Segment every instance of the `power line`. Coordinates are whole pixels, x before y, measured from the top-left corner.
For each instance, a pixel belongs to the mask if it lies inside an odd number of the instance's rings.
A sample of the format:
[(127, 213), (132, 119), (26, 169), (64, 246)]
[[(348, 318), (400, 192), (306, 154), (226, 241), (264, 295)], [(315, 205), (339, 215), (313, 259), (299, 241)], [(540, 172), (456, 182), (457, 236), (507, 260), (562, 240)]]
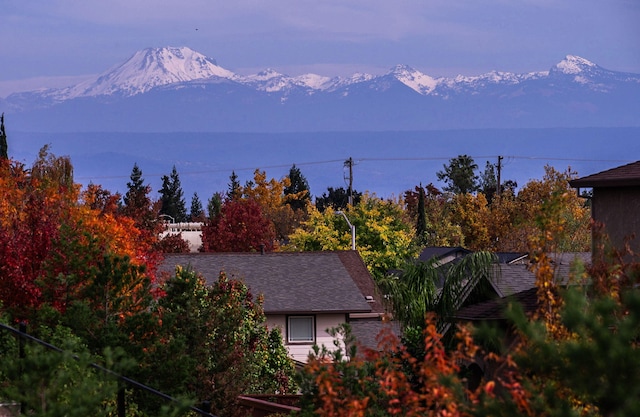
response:
[[(472, 156), (473, 160), (488, 159), (506, 158), (510, 161), (517, 160), (543, 160), (554, 161), (577, 162), (597, 162), (626, 163), (635, 162), (632, 160), (608, 159), (561, 158), (555, 157), (525, 156), (509, 155), (490, 155), (488, 156)], [(223, 168), (180, 172), (180, 177), (192, 175), (212, 174), (225, 172), (228, 173), (233, 171), (237, 172), (272, 169), (291, 167), (294, 164), (281, 164), (277, 165), (273, 165), (257, 167), (233, 168)], [(444, 160), (448, 161), (457, 157), (449, 157), (441, 156), (439, 157), (401, 157), (379, 158), (350, 158), (346, 161), (351, 161), (351, 167), (357, 162), (390, 162), (395, 161), (399, 162), (414, 161), (431, 161)], [(341, 163), (346, 164), (345, 159), (333, 159), (331, 160), (326, 160), (295, 163), (296, 166), (323, 165), (321, 164)], [(112, 175), (108, 176), (87, 176), (77, 177), (78, 180), (121, 179), (125, 179), (130, 177), (130, 175)], [(167, 174), (145, 174), (145, 177), (160, 177)], [(353, 177), (351, 172), (349, 178)]]

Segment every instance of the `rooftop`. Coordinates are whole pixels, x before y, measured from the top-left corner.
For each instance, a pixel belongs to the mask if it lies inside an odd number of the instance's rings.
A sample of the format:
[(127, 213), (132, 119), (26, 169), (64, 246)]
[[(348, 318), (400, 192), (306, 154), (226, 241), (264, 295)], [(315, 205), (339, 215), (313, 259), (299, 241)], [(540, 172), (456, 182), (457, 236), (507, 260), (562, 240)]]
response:
[[(325, 313), (370, 313), (383, 311), (375, 285), (363, 261), (356, 251), (326, 251), (321, 252), (275, 252), (263, 254), (257, 253), (206, 253), (166, 254), (165, 259), (160, 268), (161, 273), (170, 274), (174, 272), (177, 265), (191, 268), (203, 276), (208, 284), (215, 282), (221, 272), (225, 272), (229, 278), (241, 279), (250, 289), (254, 295), (262, 294), (264, 298), (264, 309), (267, 314)], [(373, 300), (366, 301), (369, 295)]]

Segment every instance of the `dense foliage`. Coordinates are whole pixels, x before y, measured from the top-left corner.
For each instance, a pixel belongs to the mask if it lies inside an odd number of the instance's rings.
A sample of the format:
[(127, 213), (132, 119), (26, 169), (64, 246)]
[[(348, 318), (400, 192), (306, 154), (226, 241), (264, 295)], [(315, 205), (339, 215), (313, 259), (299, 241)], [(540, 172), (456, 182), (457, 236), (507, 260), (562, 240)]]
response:
[[(400, 200), (381, 199), (372, 194), (354, 192), (354, 204), (347, 204), (345, 189), (330, 189), (312, 204), (307, 181), (295, 164), (285, 179), (268, 179), (264, 171), (255, 170), (253, 179), (242, 186), (233, 172), (228, 192), (212, 195), (205, 214), (196, 193), (191, 203), (191, 220), (203, 220), (203, 251), (346, 250), (351, 247), (351, 231), (339, 208), (356, 229), (356, 249), (388, 298), (408, 334), (418, 335), (420, 350), (415, 339), (380, 335), (380, 350), (354, 350), (354, 343), (335, 351), (319, 348), (299, 381), (304, 394), (302, 415), (637, 415), (637, 391), (640, 362), (636, 344), (640, 305), (636, 285), (638, 267), (619, 253), (575, 274), (592, 279), (587, 291), (564, 291), (556, 286), (548, 253), (590, 249), (589, 209), (567, 183), (578, 174), (546, 167), (543, 180), (532, 180), (519, 191), (495, 182), (491, 166), (478, 178), (474, 160), (464, 155), (451, 162), (442, 174), (449, 187), (442, 191), (431, 184), (406, 191)], [(164, 177), (160, 200), (153, 201), (139, 167), (135, 164), (124, 197), (91, 183), (84, 191), (73, 180), (73, 168), (69, 158), (53, 156), (45, 146), (31, 167), (0, 156), (0, 312), (5, 323), (27, 322), (31, 333), (69, 349), (65, 356), (28, 346), (26, 356), (18, 361), (16, 340), (0, 335), (0, 400), (21, 400), (34, 415), (58, 415), (71, 404), (86, 415), (113, 412), (116, 384), (89, 366), (94, 361), (197, 405), (206, 401), (219, 416), (234, 415), (238, 393), (282, 393), (294, 390), (293, 369), (278, 329), (267, 329), (261, 304), (241, 282), (222, 276), (208, 287), (194, 270), (180, 269), (165, 277), (156, 276), (162, 252), (186, 251), (185, 243), (177, 234), (159, 241), (165, 215), (176, 221), (188, 220), (177, 170)], [(454, 345), (443, 342), (444, 318), (457, 308), (457, 295), (484, 275), (493, 251), (529, 252), (536, 264), (539, 310), (532, 320), (513, 306), (508, 312), (518, 344), (483, 343), (498, 330), (453, 329)], [(423, 246), (461, 246), (480, 252), (445, 273), (444, 287), (436, 288), (443, 276), (430, 265), (413, 262)], [(131, 415), (169, 415), (157, 400), (138, 391), (127, 391)], [(480, 360), (489, 366), (483, 380), (471, 382), (470, 366)]]
[[(31, 343), (24, 347), (3, 332), (0, 353), (0, 401), (21, 401), (29, 414), (45, 416), (77, 415), (107, 414), (115, 409), (115, 393), (120, 387), (110, 375), (98, 372), (90, 365), (98, 363), (177, 398), (188, 398), (191, 404), (209, 403), (218, 415), (233, 415), (239, 409), (234, 406), (238, 393), (282, 393), (294, 388), (291, 378), (294, 371), (278, 331), (267, 329), (260, 299), (255, 299), (246, 286), (223, 276), (211, 286), (206, 286), (194, 271), (177, 271), (174, 276), (158, 277), (156, 271), (160, 259), (158, 235), (152, 231), (161, 222), (144, 223), (152, 208), (139, 170), (134, 169), (125, 205), (119, 206), (120, 197), (92, 184), (82, 191), (73, 181), (73, 168), (68, 158), (54, 156), (44, 147), (30, 169), (10, 159), (0, 159), (0, 279), (0, 316), (6, 324), (28, 323), (28, 333), (64, 348), (66, 353), (45, 350)], [(162, 400), (131, 388), (127, 391), (128, 415), (169, 415)], [(173, 404), (173, 413), (184, 411), (184, 402)]]
[[(439, 332), (436, 315), (428, 315), (423, 334), (424, 351), (416, 357), (391, 331), (380, 334), (378, 349), (359, 348), (348, 336), (348, 327), (336, 330), (346, 334), (347, 346), (337, 343), (335, 349), (317, 348), (300, 378), (303, 395), (301, 415), (344, 416), (536, 416), (636, 416), (640, 410), (640, 352), (637, 341), (640, 336), (640, 292), (637, 287), (639, 265), (618, 260), (597, 263), (586, 271), (577, 266), (576, 273), (585, 272), (593, 279), (593, 285), (553, 289), (556, 303), (549, 316), (549, 306), (542, 301), (538, 316), (528, 317), (517, 303), (507, 304), (505, 315), (514, 331), (507, 335), (497, 327), (486, 325), (474, 329), (467, 326), (458, 327), (453, 349), (447, 349)], [(545, 271), (551, 266), (546, 260), (538, 271)]]

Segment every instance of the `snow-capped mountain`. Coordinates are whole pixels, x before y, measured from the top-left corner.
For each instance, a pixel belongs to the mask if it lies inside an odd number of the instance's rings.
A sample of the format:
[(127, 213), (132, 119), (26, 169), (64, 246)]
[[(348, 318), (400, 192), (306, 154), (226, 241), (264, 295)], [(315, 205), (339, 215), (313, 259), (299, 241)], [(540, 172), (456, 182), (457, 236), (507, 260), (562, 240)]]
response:
[(383, 75), (355, 74), (350, 77), (330, 77), (314, 74), (291, 76), (268, 69), (253, 75), (241, 76), (218, 65), (215, 60), (186, 47), (147, 48), (134, 54), (130, 59), (90, 80), (67, 88), (13, 94), (0, 103), (9, 117), (15, 117), (29, 129), (144, 130), (166, 129), (199, 130), (370, 130), (500, 127), (615, 126), (640, 126), (640, 75), (607, 70), (581, 57), (568, 55), (548, 71), (518, 74), (496, 71), (476, 76), (432, 77), (406, 65), (397, 65)]
[(217, 77), (231, 79), (236, 77), (234, 73), (218, 66), (215, 60), (207, 57), (187, 47), (168, 47), (164, 48), (149, 48), (136, 53), (124, 63), (101, 74), (97, 78), (60, 91), (61, 98), (69, 99), (79, 97), (118, 94), (129, 96), (144, 93), (156, 87), (172, 84), (212, 78)]

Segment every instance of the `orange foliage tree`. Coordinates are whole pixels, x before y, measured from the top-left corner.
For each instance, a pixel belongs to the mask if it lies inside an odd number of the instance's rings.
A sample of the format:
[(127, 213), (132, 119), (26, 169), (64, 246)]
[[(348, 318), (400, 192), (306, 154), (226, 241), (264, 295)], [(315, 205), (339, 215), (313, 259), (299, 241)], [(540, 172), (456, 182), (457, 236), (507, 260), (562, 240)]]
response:
[(425, 356), (413, 357), (388, 328), (378, 336), (379, 344), (377, 349), (360, 348), (349, 333), (348, 326), (332, 330), (333, 334), (342, 333), (347, 347), (333, 350), (316, 347), (302, 373), (301, 384), (303, 395), (301, 402), (302, 416), (411, 416), (445, 416), (507, 415), (535, 416), (531, 403), (531, 396), (521, 383), (517, 371), (517, 366), (509, 356), (501, 357), (492, 354), (486, 358), (506, 370), (498, 380), (493, 380), (471, 387), (464, 373), (465, 367), (476, 360), (480, 352), (468, 328), (460, 327), (457, 333), (455, 349), (447, 351), (437, 330), (435, 316), (427, 316), (424, 334)]
[(56, 309), (64, 310), (76, 291), (85, 284), (84, 279), (91, 275), (91, 271), (102, 258), (103, 254), (129, 258), (134, 265), (144, 267), (153, 272), (158, 259), (151, 250), (151, 246), (141, 241), (139, 232), (130, 219), (116, 215), (117, 195), (112, 195), (98, 186), (91, 185), (80, 195), (80, 187), (73, 182), (73, 169), (69, 157), (55, 157), (45, 146), (30, 169), (26, 169), (23, 165), (10, 160), (0, 161), (0, 191), (4, 197), (0, 206), (0, 274), (3, 284), (0, 290), (0, 299), (5, 309), (18, 320), (28, 318), (44, 302), (51, 303)]
[(264, 216), (272, 222), (276, 238), (280, 242), (284, 241), (299, 223), (303, 212), (295, 211), (289, 203), (301, 198), (305, 195), (305, 191), (301, 191), (296, 193), (285, 194), (285, 189), (291, 185), (290, 177), (285, 177), (281, 180), (272, 179), (268, 180), (265, 171), (261, 171), (257, 168), (254, 173), (254, 179), (239, 189), (243, 198), (255, 201), (259, 206)]

